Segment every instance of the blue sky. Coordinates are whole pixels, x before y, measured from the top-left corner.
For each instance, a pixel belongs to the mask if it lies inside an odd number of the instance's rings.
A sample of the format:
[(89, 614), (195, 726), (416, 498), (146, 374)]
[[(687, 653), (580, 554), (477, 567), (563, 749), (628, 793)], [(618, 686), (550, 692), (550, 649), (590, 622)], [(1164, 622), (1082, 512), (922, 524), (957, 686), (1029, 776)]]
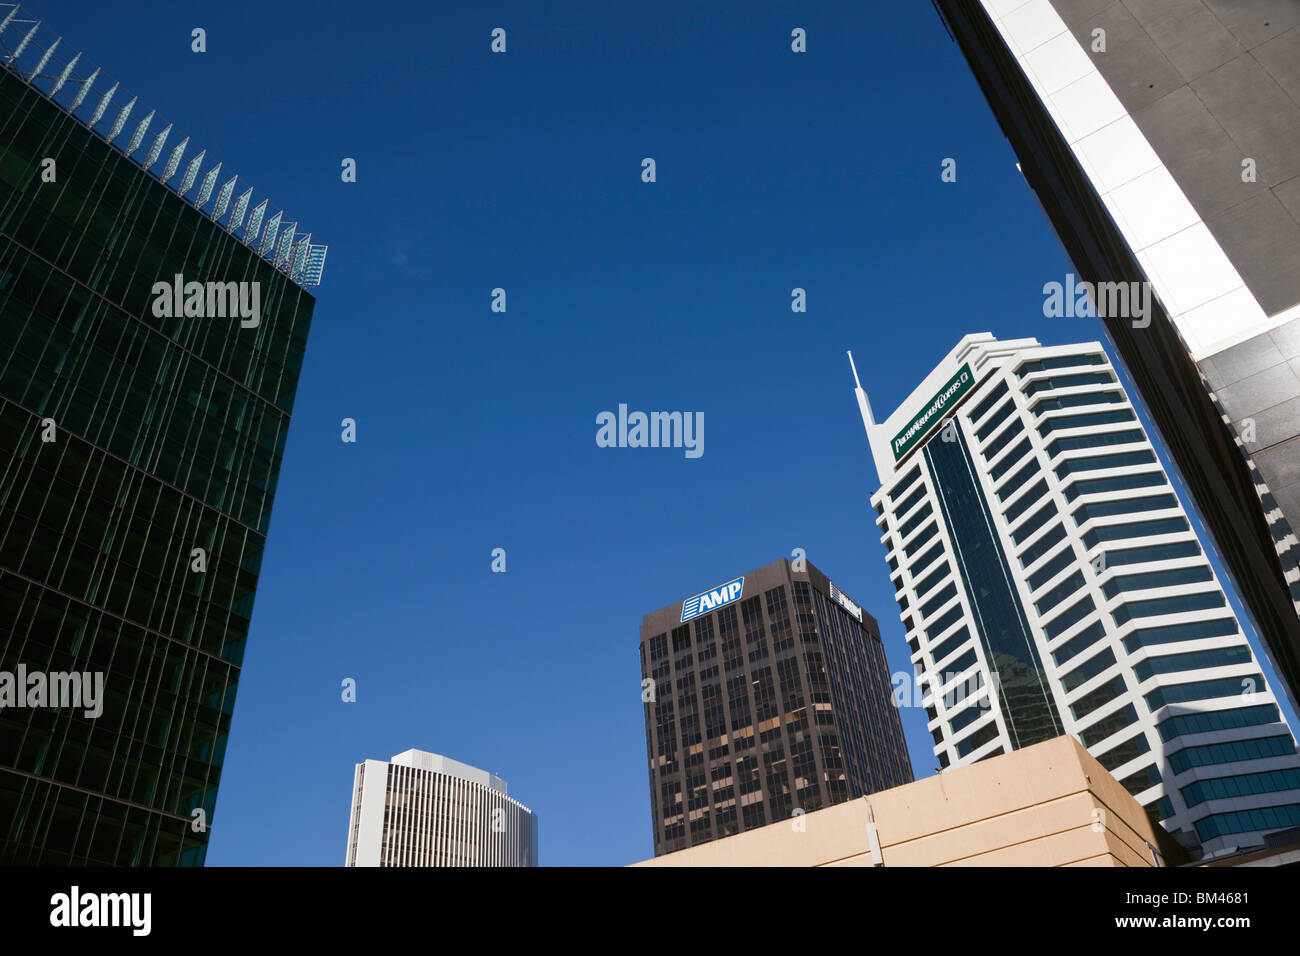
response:
[[(1048, 344), (1098, 339), (1096, 320), (1042, 318), (1042, 286), (1071, 269), (961, 56), (928, 3), (386, 3), (170, 2), (162, 8), (42, 0), (30, 9), (217, 160), (329, 248), (275, 507), (208, 855), (208, 865), (341, 865), (354, 763), (416, 748), (442, 753), (505, 777), (513, 795), (538, 813), (543, 865), (625, 864), (652, 855), (637, 647), (641, 615), (800, 549), (879, 620), (893, 671), (909, 671), (906, 644), (867, 499), (877, 487), (843, 351), (850, 349), (882, 419), (966, 332), (1036, 337)], [(595, 416), (624, 402), (632, 409), (704, 412), (705, 455), (690, 461), (679, 450), (597, 448)], [(922, 710), (902, 712), (917, 775), (934, 771)], [(808, 53), (790, 52), (792, 28), (807, 30)], [(507, 30), (507, 54), (489, 52), (494, 27)], [(342, 418), (357, 420), (357, 444), (340, 441)], [(192, 28), (207, 30), (207, 53), (190, 52)], [(807, 290), (807, 313), (790, 312), (792, 288)], [(491, 573), (491, 550), (506, 548), (507, 573)], [(358, 182), (340, 181), (343, 158), (357, 159)], [(656, 159), (657, 183), (641, 183), (642, 158)], [(957, 182), (940, 182), (944, 158), (957, 159)], [(358, 702), (341, 701), (340, 682), (357, 680)], [(507, 293), (505, 314), (488, 309), (495, 287)]]

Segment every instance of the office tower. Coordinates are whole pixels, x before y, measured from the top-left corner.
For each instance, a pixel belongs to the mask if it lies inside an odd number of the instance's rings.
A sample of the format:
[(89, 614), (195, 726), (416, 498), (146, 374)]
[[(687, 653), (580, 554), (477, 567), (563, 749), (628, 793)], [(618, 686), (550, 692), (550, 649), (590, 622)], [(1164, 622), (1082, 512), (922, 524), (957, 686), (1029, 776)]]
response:
[(1210, 852), (1261, 841), (1264, 833), (1300, 824), (1300, 763), (1293, 737), (1178, 498), (1099, 342), (1044, 348), (1033, 338), (1001, 342), (985, 333), (966, 336), (885, 421), (876, 424), (862, 387), (856, 390), (881, 486), (872, 499), (940, 765), (953, 768), (1068, 733), (1074, 735), (1167, 829)]
[(640, 652), (655, 855), (663, 854), (762, 826), (913, 780), (899, 716), (893, 704), (891, 680), (876, 621), (804, 558), (782, 559), (643, 617)]
[(1103, 324), (1166, 445), (1293, 699), (1300, 695), (1300, 575), (1300, 370), (1300, 71), (1300, 5), (1293, 0), (1121, 0), (935, 0), (1081, 279), (1094, 283), (1149, 283), (1156, 300), (1147, 318), (1103, 306)]
[(507, 783), (496, 776), (443, 756), (412, 749), (391, 757), (391, 761), (368, 760), (356, 765), (350, 818), (346, 866), (476, 866), (525, 867), (538, 865), (537, 818), (532, 811), (507, 795)]
[(165, 122), (57, 37), (0, 4), (0, 432), (0, 676), (76, 674), (102, 678), (102, 709), (62, 706), (34, 695), (0, 706), (0, 862), (47, 865), (200, 865), (204, 861), (268, 525), (314, 301), (303, 286), (317, 282), (324, 247), (303, 246), (277, 212), (260, 236), (265, 199), (245, 224), (251, 189), (230, 205), (234, 177), (217, 188), (218, 166)]

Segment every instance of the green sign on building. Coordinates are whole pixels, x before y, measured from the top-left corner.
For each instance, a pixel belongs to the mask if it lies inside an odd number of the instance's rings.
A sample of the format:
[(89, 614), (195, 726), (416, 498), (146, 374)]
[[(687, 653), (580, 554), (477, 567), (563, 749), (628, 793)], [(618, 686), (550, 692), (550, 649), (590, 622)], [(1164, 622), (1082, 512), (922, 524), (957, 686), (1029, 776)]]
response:
[(942, 418), (944, 409), (949, 407), (974, 386), (974, 376), (966, 362), (934, 397), (920, 414), (905, 428), (896, 435), (892, 442), (893, 454), (896, 462), (902, 459), (929, 431), (935, 422)]

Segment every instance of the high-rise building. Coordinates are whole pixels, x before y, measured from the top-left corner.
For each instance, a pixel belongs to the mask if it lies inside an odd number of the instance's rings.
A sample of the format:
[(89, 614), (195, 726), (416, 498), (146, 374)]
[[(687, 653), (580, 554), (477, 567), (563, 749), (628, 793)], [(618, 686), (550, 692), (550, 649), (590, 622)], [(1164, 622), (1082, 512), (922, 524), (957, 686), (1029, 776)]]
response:
[(777, 561), (643, 617), (640, 652), (655, 855), (671, 853), (913, 780), (877, 622), (804, 558)]
[[(1080, 277), (1098, 289), (1103, 325), (1162, 437), (1293, 699), (1300, 697), (1300, 486), (1300, 70), (1300, 4), (1293, 0), (934, 0), (967, 61)], [(1110, 292), (1125, 289), (1154, 290), (1150, 313), (1138, 317)]]
[(953, 768), (1068, 733), (1075, 736), (1168, 830), (1210, 853), (1262, 841), (1264, 833), (1300, 824), (1300, 757), (1285, 719), (1178, 497), (1100, 343), (1042, 348), (1035, 339), (1000, 341), (985, 333), (966, 336), (889, 417), (877, 425), (860, 384), (856, 390), (881, 486), (872, 499), (939, 763)]
[[(0, 464), (0, 862), (47, 865), (201, 865), (206, 852), (258, 577), (314, 301), (304, 286), (317, 282), (324, 252), (275, 215), (263, 226), (266, 199), (249, 212), (251, 188), (231, 204), (235, 177), (216, 188), (220, 167), (205, 155), (59, 39), (8, 4), (0, 5)], [(71, 676), (102, 689), (93, 707), (52, 693)]]
[(533, 812), (507, 795), (507, 783), (497, 776), (443, 756), (412, 749), (392, 757), (391, 761), (368, 760), (356, 765), (345, 866), (474, 866), (527, 867), (538, 865), (537, 820)]

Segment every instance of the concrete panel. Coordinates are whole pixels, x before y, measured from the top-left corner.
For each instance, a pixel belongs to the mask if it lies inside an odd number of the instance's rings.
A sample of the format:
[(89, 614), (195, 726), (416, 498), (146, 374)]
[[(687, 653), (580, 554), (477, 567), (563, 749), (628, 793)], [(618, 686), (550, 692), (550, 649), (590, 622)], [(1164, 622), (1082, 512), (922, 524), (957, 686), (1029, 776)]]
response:
[(1273, 188), (1273, 193), (1288, 211), (1296, 222), (1300, 224), (1300, 175)]
[(1253, 416), (1256, 426), (1256, 442), (1248, 446), (1252, 449), (1265, 449), (1300, 436), (1300, 395), (1276, 406), (1262, 411)]
[(1191, 81), (1203, 76), (1241, 55), (1244, 49), (1208, 8), (1198, 0), (1125, 0), (1126, 5), (1160, 50), (1186, 80)]
[[(1072, 32), (1129, 113), (1133, 114), (1185, 84), (1185, 78), (1166, 58), (1124, 4), (1116, 3), (1092, 16)], [(1107, 43), (1105, 52), (1092, 52), (1092, 30), (1099, 27), (1106, 31)]]
[(1185, 85), (1135, 114), (1134, 120), (1179, 184), (1202, 219), (1213, 216), (1259, 192), (1262, 188), (1256, 184), (1244, 184), (1241, 179), (1243, 153), (1192, 90)]
[(1271, 187), (1300, 175), (1300, 109), (1252, 56), (1242, 56), (1195, 80), (1191, 86), (1243, 154), (1256, 160), (1258, 181)]
[(1213, 390), (1217, 392), (1226, 384), (1222, 376), (1218, 371), (1215, 363), (1213, 357), (1209, 358), (1203, 359), (1198, 363), (1198, 366)]
[[(1296, 438), (1254, 453), (1252, 457), (1270, 489), (1286, 489), (1300, 482), (1300, 438)], [(1293, 527), (1297, 527), (1296, 523), (1300, 518), (1300, 510), (1292, 511), (1288, 510), (1283, 506), (1289, 521)]]
[(1206, 220), (1206, 225), (1227, 254), (1266, 314), (1275, 315), (1300, 302), (1300, 227), (1271, 192), (1262, 192), (1250, 199)]
[(1091, 27), (1094, 15), (1120, 4), (1118, 0), (1052, 0), (1052, 4), (1060, 18), (1065, 22), (1072, 32), (1077, 32), (1086, 27)]
[[(1296, 104), (1300, 106), (1300, 27), (1294, 27), (1283, 35), (1271, 40), (1252, 51), (1255, 58), (1291, 98)], [(1293, 8), (1300, 16), (1300, 4), (1292, 4)]]
[(1300, 24), (1300, 5), (1291, 0), (1204, 0), (1206, 5), (1244, 47), (1253, 48), (1283, 33)]
[[(1269, 487), (1278, 504), (1287, 515), (1300, 518), (1300, 481), (1293, 484), (1277, 488)], [(1296, 530), (1294, 524), (1292, 530)]]
[(1288, 360), (1293, 358), (1300, 357), (1300, 318), (1296, 318), (1274, 329), (1270, 333), (1283, 358)]
[(1258, 371), (1283, 364), (1285, 358), (1269, 333), (1263, 333), (1213, 355), (1214, 366), (1218, 376), (1224, 386), (1230, 385), (1248, 377)]
[[(1048, 867), (1083, 859), (1089, 859), (1098, 856), (1098, 846), (1105, 847), (1104, 835), (1091, 831), (1087, 826), (1070, 831), (1044, 835), (1029, 842), (997, 848), (977, 856), (958, 858), (942, 865), (968, 867), (972, 866), (987, 867)], [(901, 862), (898, 865), (915, 865)]]
[(1231, 418), (1235, 421), (1288, 401), (1300, 393), (1300, 379), (1287, 364), (1257, 372), (1218, 391), (1221, 403)]

